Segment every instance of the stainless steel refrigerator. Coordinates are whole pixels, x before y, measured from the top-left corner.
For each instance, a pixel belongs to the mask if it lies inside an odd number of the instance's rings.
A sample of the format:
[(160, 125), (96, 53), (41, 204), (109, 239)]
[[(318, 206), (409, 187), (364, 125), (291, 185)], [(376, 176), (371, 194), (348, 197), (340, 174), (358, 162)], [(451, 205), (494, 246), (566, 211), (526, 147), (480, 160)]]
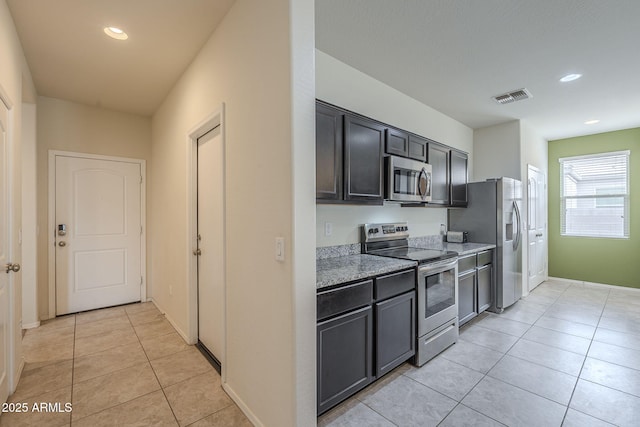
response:
[(495, 273), (493, 300), (490, 310), (499, 313), (520, 299), (522, 295), (522, 266), (521, 257), (522, 235), (522, 217), (521, 213), (522, 197), (522, 185), (520, 181), (511, 178), (503, 177), (480, 182), (468, 183), (468, 208), (448, 209), (448, 230), (467, 231), (469, 242), (486, 243), (496, 244), (495, 257)]

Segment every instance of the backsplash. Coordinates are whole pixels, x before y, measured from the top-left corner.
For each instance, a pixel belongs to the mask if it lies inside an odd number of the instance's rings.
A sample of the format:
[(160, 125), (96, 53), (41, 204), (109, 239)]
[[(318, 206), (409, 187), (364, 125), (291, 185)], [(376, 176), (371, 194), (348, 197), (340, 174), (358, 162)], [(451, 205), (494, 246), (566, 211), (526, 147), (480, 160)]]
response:
[[(409, 226), (409, 232), (411, 236), (437, 236), (440, 232), (440, 224), (447, 224), (447, 208), (401, 207), (396, 203), (385, 203), (384, 206), (332, 205), (326, 205), (320, 204), (316, 205), (316, 247), (323, 247), (356, 244), (360, 244), (362, 239), (361, 234), (361, 226), (366, 223), (401, 222), (407, 222)], [(331, 235), (327, 236), (325, 232), (327, 222), (331, 230)]]
[(337, 246), (317, 247), (316, 250), (316, 259), (323, 259), (346, 256), (353, 255), (361, 253), (361, 245), (359, 242), (358, 244), (336, 245)]
[[(351, 244), (320, 247), (316, 247), (316, 260), (354, 255), (361, 253), (361, 243)], [(429, 235), (431, 236), (426, 236), (411, 238), (408, 239), (408, 246), (430, 248), (438, 248), (442, 243), (442, 237), (439, 235)]]

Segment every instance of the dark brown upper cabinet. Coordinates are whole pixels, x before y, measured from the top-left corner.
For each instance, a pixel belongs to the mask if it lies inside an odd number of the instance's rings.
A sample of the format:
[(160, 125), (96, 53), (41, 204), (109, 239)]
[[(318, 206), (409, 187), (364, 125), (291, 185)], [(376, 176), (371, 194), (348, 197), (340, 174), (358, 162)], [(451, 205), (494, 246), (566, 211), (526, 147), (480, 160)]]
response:
[(411, 134), (409, 137), (409, 144), (408, 157), (422, 162), (426, 162), (427, 156), (427, 150), (428, 140), (419, 136)]
[(349, 114), (345, 114), (344, 123), (344, 200), (382, 205), (383, 201), (383, 150), (385, 139), (385, 126), (378, 122), (362, 117)]
[(318, 102), (316, 105), (316, 199), (331, 201), (339, 201), (343, 199), (343, 128), (344, 112)]
[(388, 154), (411, 158), (422, 162), (426, 162), (427, 152), (427, 141), (426, 139), (395, 128), (387, 128), (385, 134), (385, 153)]
[(468, 169), (468, 154), (451, 148), (450, 153), (450, 206), (459, 207), (466, 207), (468, 202), (467, 197)]
[(434, 204), (448, 206), (450, 202), (450, 179), (449, 164), (450, 148), (441, 144), (429, 140), (427, 150), (427, 161), (432, 167), (432, 198), (429, 204)]
[(408, 156), (409, 148), (409, 137), (408, 133), (399, 130), (394, 128), (387, 128), (385, 132), (385, 152), (388, 154), (406, 157)]

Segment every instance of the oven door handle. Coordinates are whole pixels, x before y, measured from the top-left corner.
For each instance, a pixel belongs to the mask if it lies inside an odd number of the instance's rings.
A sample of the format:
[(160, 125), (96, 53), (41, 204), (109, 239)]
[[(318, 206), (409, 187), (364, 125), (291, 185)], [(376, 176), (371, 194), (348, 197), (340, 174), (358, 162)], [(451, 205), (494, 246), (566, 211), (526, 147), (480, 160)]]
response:
[(453, 269), (457, 266), (457, 257), (452, 260), (442, 261), (429, 264), (426, 264), (419, 266), (419, 274), (433, 274)]

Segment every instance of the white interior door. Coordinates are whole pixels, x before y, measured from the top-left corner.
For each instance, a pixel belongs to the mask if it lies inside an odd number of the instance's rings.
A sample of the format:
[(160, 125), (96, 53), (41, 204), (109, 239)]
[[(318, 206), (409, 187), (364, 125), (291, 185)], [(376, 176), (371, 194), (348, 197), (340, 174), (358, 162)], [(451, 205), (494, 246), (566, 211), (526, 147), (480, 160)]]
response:
[(198, 339), (218, 361), (223, 361), (224, 349), (225, 316), (224, 311), (224, 171), (223, 167), (224, 153), (219, 126), (197, 139), (197, 216), (198, 240)]
[(10, 309), (9, 274), (5, 274), (5, 265), (11, 261), (9, 252), (10, 244), (10, 228), (9, 221), (10, 217), (9, 196), (10, 173), (9, 169), (8, 148), (8, 110), (0, 98), (0, 268), (3, 268), (0, 272), (0, 347), (0, 403), (4, 403), (7, 399), (9, 392), (9, 364), (11, 348), (10, 343)]
[(127, 303), (140, 301), (142, 280), (141, 269), (141, 187), (142, 183), (141, 164), (135, 163), (57, 155), (55, 161), (55, 224), (56, 314), (59, 315)]
[(546, 185), (545, 174), (534, 166), (528, 165), (528, 225), (528, 288), (529, 292), (546, 279), (546, 226), (547, 208)]

